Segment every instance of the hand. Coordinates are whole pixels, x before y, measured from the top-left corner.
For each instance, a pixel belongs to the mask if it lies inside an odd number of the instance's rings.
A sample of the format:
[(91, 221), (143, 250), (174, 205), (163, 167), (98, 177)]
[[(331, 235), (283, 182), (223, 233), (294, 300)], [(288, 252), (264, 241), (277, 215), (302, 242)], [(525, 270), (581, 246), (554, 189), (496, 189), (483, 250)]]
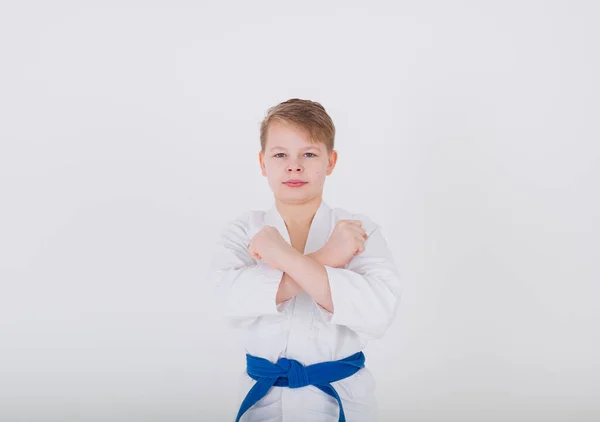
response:
[(285, 260), (289, 253), (295, 251), (290, 244), (289, 245), (274, 226), (264, 226), (251, 240), (248, 246), (248, 250), (251, 257), (258, 260), (262, 259), (271, 267), (282, 271)]
[(361, 220), (338, 220), (331, 235), (326, 243), (318, 252), (321, 256), (321, 259), (334, 268), (340, 268), (346, 265), (353, 257), (362, 253), (365, 249), (365, 242), (367, 238), (367, 234), (363, 228)]

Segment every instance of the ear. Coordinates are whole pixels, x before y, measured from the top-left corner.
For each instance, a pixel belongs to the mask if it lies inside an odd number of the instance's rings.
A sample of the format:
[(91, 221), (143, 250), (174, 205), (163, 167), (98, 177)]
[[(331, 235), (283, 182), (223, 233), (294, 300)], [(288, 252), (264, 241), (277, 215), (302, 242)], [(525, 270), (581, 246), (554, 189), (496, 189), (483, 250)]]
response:
[(259, 164), (261, 168), (261, 172), (262, 176), (266, 176), (266, 171), (264, 163), (264, 155), (262, 151), (260, 151), (258, 155), (259, 155)]
[(328, 160), (328, 165), (326, 171), (326, 175), (330, 175), (333, 171), (335, 167), (337, 161), (337, 157), (338, 157), (337, 151), (333, 150), (329, 153)]

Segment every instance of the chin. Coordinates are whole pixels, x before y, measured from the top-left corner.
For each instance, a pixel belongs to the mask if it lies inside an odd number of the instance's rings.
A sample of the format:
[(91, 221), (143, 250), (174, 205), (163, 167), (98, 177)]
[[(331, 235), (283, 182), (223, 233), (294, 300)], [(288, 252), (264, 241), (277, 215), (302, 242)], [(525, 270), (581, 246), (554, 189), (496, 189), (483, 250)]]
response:
[(318, 195), (317, 193), (308, 191), (302, 192), (297, 192), (291, 191), (293, 192), (279, 192), (278, 197), (284, 200), (291, 202), (303, 203), (312, 199)]

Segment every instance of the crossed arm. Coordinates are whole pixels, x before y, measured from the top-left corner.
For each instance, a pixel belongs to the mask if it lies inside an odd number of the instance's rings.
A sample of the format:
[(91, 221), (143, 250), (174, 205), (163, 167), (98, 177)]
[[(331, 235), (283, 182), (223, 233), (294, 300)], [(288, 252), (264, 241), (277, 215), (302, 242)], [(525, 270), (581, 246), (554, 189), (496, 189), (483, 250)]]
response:
[(282, 312), (279, 305), (304, 290), (314, 301), (326, 320), (333, 324), (344, 325), (367, 338), (380, 338), (394, 318), (401, 291), (401, 281), (385, 239), (377, 225), (365, 218), (368, 238), (364, 252), (354, 258), (342, 269), (327, 264), (327, 258), (320, 251), (304, 255), (294, 249), (287, 256), (281, 270), (272, 268), (264, 262), (257, 262), (248, 255), (246, 229), (239, 221), (230, 225), (223, 231), (214, 253), (210, 276), (222, 299), (223, 314), (233, 320), (250, 322), (261, 316), (278, 315)]
[(327, 271), (324, 266), (327, 262), (326, 256), (320, 251), (315, 252), (305, 255), (303, 255), (296, 251), (297, 253), (291, 252), (285, 263), (285, 269), (276, 297), (276, 303), (277, 305), (290, 299), (304, 290), (323, 308), (329, 312), (333, 313), (333, 306)]

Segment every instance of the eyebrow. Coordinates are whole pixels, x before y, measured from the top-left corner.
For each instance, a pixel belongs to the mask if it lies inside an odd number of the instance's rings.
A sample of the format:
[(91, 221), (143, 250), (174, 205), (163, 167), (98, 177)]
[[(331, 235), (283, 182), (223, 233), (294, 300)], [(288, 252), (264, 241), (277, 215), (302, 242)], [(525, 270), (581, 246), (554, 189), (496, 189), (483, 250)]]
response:
[[(313, 145), (305, 147), (304, 147), (299, 150), (303, 150), (314, 149), (319, 150), (319, 148), (317, 146)], [(287, 148), (279, 146), (276, 146), (272, 147), (268, 150), (271, 151), (277, 149), (287, 150)]]

